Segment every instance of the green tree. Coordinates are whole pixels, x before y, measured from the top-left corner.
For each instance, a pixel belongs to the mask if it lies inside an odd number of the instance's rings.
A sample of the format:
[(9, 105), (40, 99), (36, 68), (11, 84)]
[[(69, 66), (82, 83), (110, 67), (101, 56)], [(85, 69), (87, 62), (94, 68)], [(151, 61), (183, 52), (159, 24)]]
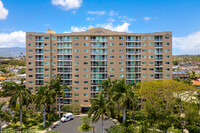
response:
[[(15, 86), (10, 86), (10, 84), (7, 86), (11, 89), (15, 91), (13, 93), (12, 91), (11, 99), (10, 98), (9, 105), (11, 107), (16, 107), (17, 102), (19, 102), (20, 110), (20, 127), (22, 130), (22, 108), (24, 105), (28, 106), (30, 102), (31, 103), (32, 102), (32, 98), (31, 93), (29, 89), (24, 88), (23, 84), (23, 80), (22, 79), (21, 84), (11, 83), (12, 84)], [(10, 90), (9, 89), (8, 87), (6, 90)], [(7, 92), (10, 93), (11, 93), (10, 91)]]
[(52, 89), (54, 89), (55, 93), (56, 94), (58, 98), (57, 97), (59, 108), (58, 106), (59, 114), (59, 119), (61, 116), (60, 110), (61, 112), (60, 103), (60, 98), (64, 96), (64, 89), (71, 90), (71, 88), (66, 85), (61, 85), (61, 76), (57, 76), (59, 77), (56, 77), (56, 79), (52, 79), (49, 83), (49, 87)]
[(53, 89), (52, 91), (49, 87), (48, 89), (48, 86), (41, 86), (37, 88), (37, 91), (35, 95), (34, 96), (34, 102), (36, 103), (37, 107), (40, 107), (42, 104), (43, 108), (43, 127), (45, 127), (45, 109), (46, 105), (49, 105), (55, 102), (54, 94)]
[[(88, 112), (88, 117), (90, 118), (92, 116), (92, 121), (95, 122), (97, 122), (101, 117), (102, 123), (102, 133), (104, 133), (104, 119), (106, 112), (110, 111), (108, 109), (108, 102), (105, 97), (103, 93), (99, 93), (98, 98), (92, 98), (91, 101), (91, 106)], [(93, 116), (91, 115), (93, 114)]]
[(26, 72), (25, 68), (22, 68), (20, 72), (20, 74), (25, 74)]
[(0, 105), (0, 133), (1, 131), (1, 122), (3, 121), (7, 122), (6, 123), (11, 121), (12, 117), (10, 111), (8, 110), (3, 110), (3, 107), (7, 104), (5, 102), (1, 102)]

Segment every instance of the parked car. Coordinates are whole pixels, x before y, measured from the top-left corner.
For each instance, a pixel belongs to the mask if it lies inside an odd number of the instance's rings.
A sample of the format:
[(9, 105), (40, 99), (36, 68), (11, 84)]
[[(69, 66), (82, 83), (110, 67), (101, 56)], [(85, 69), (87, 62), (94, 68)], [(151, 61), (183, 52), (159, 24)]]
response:
[(72, 113), (67, 113), (66, 115), (65, 113), (61, 119), (61, 122), (66, 122), (70, 120), (74, 120), (72, 119), (74, 118)]

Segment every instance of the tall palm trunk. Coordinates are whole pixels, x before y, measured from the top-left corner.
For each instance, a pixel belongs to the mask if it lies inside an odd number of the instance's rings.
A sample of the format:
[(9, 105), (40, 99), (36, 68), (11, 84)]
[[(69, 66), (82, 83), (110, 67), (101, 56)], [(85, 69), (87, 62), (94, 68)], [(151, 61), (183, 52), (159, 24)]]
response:
[(61, 117), (60, 108), (60, 96), (58, 97), (59, 109), (59, 119)]
[(104, 118), (104, 115), (102, 115), (102, 133), (104, 133), (104, 120), (103, 122)]
[(124, 105), (123, 110), (123, 122), (127, 121), (126, 120), (126, 107)]
[(22, 107), (20, 107), (20, 129), (22, 129)]
[(43, 127), (45, 127), (45, 103), (43, 106)]

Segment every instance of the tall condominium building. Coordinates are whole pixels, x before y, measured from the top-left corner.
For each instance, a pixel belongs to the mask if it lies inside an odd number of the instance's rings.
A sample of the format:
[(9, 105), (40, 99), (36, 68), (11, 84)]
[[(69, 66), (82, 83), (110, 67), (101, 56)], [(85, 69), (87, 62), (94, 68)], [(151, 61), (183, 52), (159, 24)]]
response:
[(47, 33), (26, 32), (26, 68), (27, 78), (26, 87), (30, 89), (34, 93), (37, 87), (48, 83), (51, 78), (55, 78), (57, 75), (61, 75), (62, 80), (62, 84), (66, 84), (72, 88), (71, 91), (65, 90), (65, 96), (63, 100), (61, 100), (62, 105), (74, 102), (80, 103), (82, 111), (87, 110), (90, 105), (89, 99), (96, 96), (101, 89), (99, 85), (102, 81), (107, 80), (109, 76), (112, 80), (125, 78), (127, 84), (131, 84), (144, 81), (148, 81), (162, 79), (167, 80), (172, 79), (172, 32), (160, 32), (140, 34), (132, 33), (110, 31), (110, 30), (99, 28), (94, 28), (84, 32), (78, 32), (58, 34), (51, 30), (47, 30)]

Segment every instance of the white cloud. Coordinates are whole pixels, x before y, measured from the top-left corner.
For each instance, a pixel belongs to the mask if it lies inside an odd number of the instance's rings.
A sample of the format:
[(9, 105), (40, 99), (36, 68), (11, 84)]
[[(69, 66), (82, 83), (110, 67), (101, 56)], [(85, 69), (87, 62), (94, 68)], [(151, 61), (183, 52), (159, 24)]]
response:
[(186, 54), (199, 54), (200, 48), (200, 31), (196, 32), (184, 37), (173, 37), (173, 48), (177, 48), (183, 51), (185, 55)]
[(109, 18), (108, 21), (111, 22), (115, 22), (115, 19), (111, 18)]
[(5, 7), (4, 9), (3, 2), (0, 0), (0, 20), (6, 19), (8, 14), (8, 11)]
[(52, 4), (58, 6), (62, 7), (64, 10), (68, 10), (80, 8), (80, 7), (82, 4), (82, 0), (51, 0)]
[(79, 27), (73, 26), (69, 29), (71, 29), (71, 32), (80, 32), (88, 30), (88, 28), (86, 27), (80, 27), (82, 26)]
[(103, 11), (89, 11), (86, 13), (93, 15), (103, 15), (107, 12)]
[(145, 22), (146, 21), (148, 21), (152, 18), (150, 17), (144, 17)]
[(114, 16), (119, 15), (114, 11), (113, 10), (109, 12), (109, 16)]
[(70, 13), (75, 14), (76, 14), (76, 11), (73, 11)]
[(97, 27), (101, 27), (107, 29), (109, 29), (113, 31), (124, 32), (129, 32), (129, 29), (128, 29), (130, 25), (130, 23), (125, 22), (121, 25), (114, 26), (112, 22), (105, 24), (97, 24)]
[(22, 31), (15, 31), (8, 34), (9, 33), (0, 33), (0, 47), (25, 47), (26, 33)]
[(89, 17), (85, 20), (90, 21), (92, 21), (96, 19), (94, 18)]

